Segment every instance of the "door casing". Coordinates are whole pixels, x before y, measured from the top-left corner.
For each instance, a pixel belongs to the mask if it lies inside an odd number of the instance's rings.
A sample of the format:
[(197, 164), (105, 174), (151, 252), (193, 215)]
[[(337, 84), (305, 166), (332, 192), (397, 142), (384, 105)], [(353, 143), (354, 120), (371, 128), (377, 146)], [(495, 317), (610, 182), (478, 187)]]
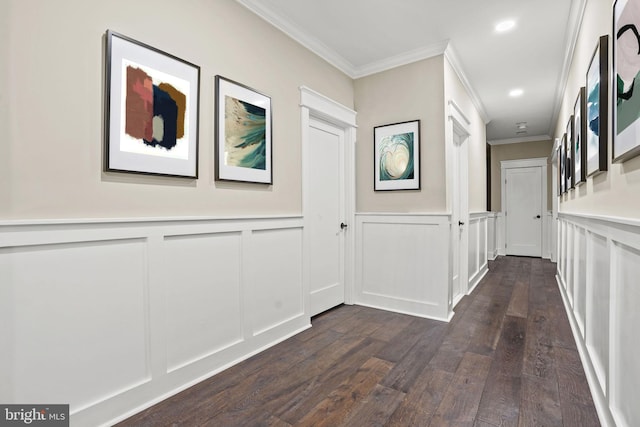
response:
[(542, 210), (541, 214), (542, 228), (542, 258), (550, 258), (549, 242), (547, 236), (548, 223), (547, 206), (547, 168), (548, 158), (530, 158), (532, 159), (511, 160), (501, 161), (501, 208), (503, 221), (502, 222), (502, 236), (504, 236), (504, 246), (501, 251), (504, 254), (506, 254), (506, 243), (507, 223), (505, 215), (507, 190), (505, 181), (507, 169), (518, 168), (537, 167), (541, 167), (541, 204)]
[(355, 260), (355, 166), (356, 117), (355, 111), (305, 86), (300, 86), (302, 161), (302, 194), (303, 204), (302, 208), (305, 226), (303, 230), (303, 304), (305, 313), (311, 317), (310, 291), (310, 265), (309, 252), (310, 236), (306, 227), (308, 218), (313, 213), (309, 211), (309, 199), (310, 195), (309, 180), (309, 165), (313, 160), (308, 149), (310, 138), (311, 119), (315, 119), (326, 122), (343, 130), (344, 134), (343, 154), (344, 174), (344, 216), (347, 227), (344, 237), (344, 272), (345, 304), (354, 304)]

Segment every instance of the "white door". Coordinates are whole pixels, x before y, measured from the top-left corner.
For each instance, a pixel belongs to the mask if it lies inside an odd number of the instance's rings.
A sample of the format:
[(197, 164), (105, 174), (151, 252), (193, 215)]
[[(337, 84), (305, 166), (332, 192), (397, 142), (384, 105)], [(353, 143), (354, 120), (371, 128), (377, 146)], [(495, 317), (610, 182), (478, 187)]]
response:
[(453, 270), (452, 297), (452, 306), (455, 306), (460, 299), (468, 292), (468, 221), (469, 217), (468, 208), (468, 159), (466, 139), (468, 135), (459, 133), (459, 129), (454, 127), (453, 140), (454, 145), (453, 178), (452, 233), (453, 231), (452, 246), (453, 253), (452, 266)]
[(344, 155), (345, 134), (344, 130), (324, 122), (311, 118), (309, 123), (308, 158), (306, 176), (308, 181), (305, 186), (308, 193), (305, 199), (307, 204), (305, 208), (308, 243), (310, 301), (310, 315), (315, 315), (342, 303), (345, 301), (344, 273), (344, 262), (345, 234), (348, 229), (345, 224)]
[(542, 167), (527, 167), (520, 168), (506, 169), (506, 192), (505, 196), (506, 204), (505, 218), (506, 224), (506, 251), (507, 255), (542, 257), (542, 226), (543, 222), (542, 215)]

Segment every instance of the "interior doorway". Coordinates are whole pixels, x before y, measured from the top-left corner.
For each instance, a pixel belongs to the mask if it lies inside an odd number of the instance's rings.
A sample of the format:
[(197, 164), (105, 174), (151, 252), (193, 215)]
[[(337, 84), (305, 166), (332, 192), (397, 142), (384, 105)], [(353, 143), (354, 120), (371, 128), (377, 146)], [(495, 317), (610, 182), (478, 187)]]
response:
[(355, 199), (354, 159), (355, 155), (355, 112), (306, 87), (301, 87), (301, 110), (303, 177), (303, 213), (304, 219), (303, 242), (303, 274), (305, 310), (310, 317), (343, 303), (352, 303), (354, 252), (354, 240), (353, 231)]
[(448, 145), (451, 161), (449, 165), (451, 171), (450, 175), (451, 183), (448, 195), (451, 212), (451, 233), (452, 255), (451, 265), (452, 267), (450, 297), (449, 303), (452, 309), (468, 291), (469, 284), (468, 259), (468, 235), (469, 219), (468, 196), (468, 142), (470, 135), (470, 122), (464, 115), (454, 101), (449, 102), (450, 141)]
[(502, 207), (504, 218), (505, 255), (543, 257), (545, 241), (547, 198), (547, 158), (506, 161), (501, 162), (501, 173)]

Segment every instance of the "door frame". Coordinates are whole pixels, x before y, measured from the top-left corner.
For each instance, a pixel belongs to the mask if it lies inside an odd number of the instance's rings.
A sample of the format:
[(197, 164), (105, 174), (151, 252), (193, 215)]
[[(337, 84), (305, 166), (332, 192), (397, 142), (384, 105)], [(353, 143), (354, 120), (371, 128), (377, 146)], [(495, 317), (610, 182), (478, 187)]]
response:
[(547, 199), (548, 173), (547, 169), (548, 165), (548, 158), (534, 158), (514, 160), (501, 160), (501, 214), (503, 219), (502, 224), (502, 236), (504, 236), (504, 244), (503, 251), (506, 255), (507, 229), (507, 219), (505, 214), (506, 204), (506, 171), (509, 169), (536, 167), (541, 167), (542, 182), (541, 195), (542, 238), (541, 243), (541, 258), (546, 259), (550, 259), (550, 250), (547, 235), (548, 225), (547, 216), (548, 208)]
[[(446, 196), (447, 210), (449, 214), (451, 227), (450, 238), (450, 250), (448, 300), (450, 314), (459, 299), (469, 291), (468, 265), (468, 229), (469, 217), (468, 194), (468, 144), (471, 134), (471, 122), (454, 100), (448, 100), (447, 125), (445, 129), (446, 135), (446, 177), (447, 181), (446, 190)], [(453, 223), (454, 209), (459, 208), (460, 192), (460, 185), (455, 185), (456, 180), (461, 183), (461, 176), (466, 180), (466, 212), (460, 212), (465, 224), (461, 227)], [(459, 262), (459, 276), (461, 293), (458, 299), (454, 301), (453, 288), (453, 270), (454, 256)], [(454, 253), (454, 239), (458, 239), (459, 231), (467, 235), (462, 238), (463, 245), (458, 245), (458, 254)], [(459, 136), (459, 143), (455, 143), (454, 135)], [(459, 164), (462, 159), (464, 165)]]
[(308, 172), (310, 163), (314, 160), (310, 158), (308, 147), (310, 140), (310, 122), (312, 118), (329, 123), (343, 130), (344, 134), (343, 160), (344, 168), (344, 202), (345, 222), (348, 226), (345, 231), (344, 242), (344, 272), (345, 304), (354, 304), (355, 262), (355, 154), (356, 130), (356, 112), (345, 106), (305, 86), (300, 86), (301, 133), (302, 177), (303, 244), (302, 242), (303, 255), (302, 259), (303, 265), (303, 305), (305, 314), (310, 315), (310, 280), (309, 237), (307, 221), (311, 212), (308, 211), (310, 193)]

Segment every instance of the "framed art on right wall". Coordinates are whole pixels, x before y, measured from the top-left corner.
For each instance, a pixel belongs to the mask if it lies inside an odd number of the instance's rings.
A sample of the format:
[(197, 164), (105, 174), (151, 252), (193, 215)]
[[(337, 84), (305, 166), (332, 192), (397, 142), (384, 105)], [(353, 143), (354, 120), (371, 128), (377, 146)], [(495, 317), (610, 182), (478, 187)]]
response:
[(639, 31), (640, 23), (640, 1), (634, 0), (615, 0), (613, 8), (613, 33), (614, 37), (613, 50), (613, 70), (616, 88), (613, 111), (613, 133), (612, 152), (613, 162), (619, 162), (625, 161), (640, 154), (640, 35)]
[(607, 154), (608, 119), (608, 82), (609, 78), (608, 65), (608, 35), (600, 36), (589, 66), (586, 77), (586, 135), (585, 139), (586, 151), (586, 175), (591, 176), (607, 170), (608, 165)]
[(574, 105), (574, 128), (573, 161), (574, 181), (576, 186), (586, 182), (585, 163), (585, 155), (586, 153), (584, 145), (585, 125), (585, 87), (580, 88), (578, 96)]

